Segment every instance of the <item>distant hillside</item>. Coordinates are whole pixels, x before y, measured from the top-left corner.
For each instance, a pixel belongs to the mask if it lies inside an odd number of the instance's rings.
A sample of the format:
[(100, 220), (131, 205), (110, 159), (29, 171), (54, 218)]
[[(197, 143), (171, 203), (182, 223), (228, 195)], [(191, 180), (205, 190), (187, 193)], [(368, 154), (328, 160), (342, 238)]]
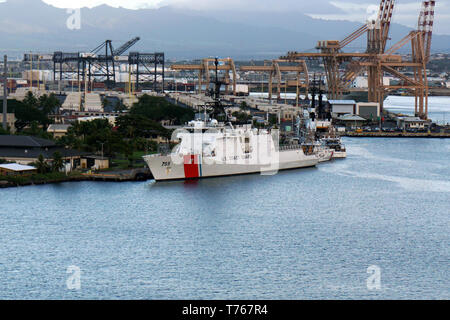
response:
[[(292, 50), (311, 50), (319, 39), (341, 39), (359, 26), (352, 22), (315, 20), (307, 16), (296, 13), (289, 14), (261, 13), (254, 15), (243, 12), (212, 12), (207, 15), (202, 12), (176, 10), (168, 7), (159, 9), (131, 10), (102, 6), (91, 9), (82, 9), (82, 26), (80, 30), (72, 31), (66, 28), (66, 21), (69, 16), (64, 9), (55, 8), (37, 0), (11, 0), (0, 4), (0, 51), (11, 53), (30, 51), (52, 52), (56, 50), (71, 51), (89, 51), (106, 39), (112, 39), (116, 47), (135, 36), (140, 36), (142, 40), (132, 49), (151, 52), (156, 51), (165, 51), (168, 57), (180, 59), (209, 56), (232, 56), (239, 59), (276, 57)], [(435, 36), (433, 50), (450, 51), (450, 36)], [(393, 39), (401, 39), (410, 29), (396, 24), (393, 28)], [(366, 40), (360, 40), (352, 44), (352, 50), (363, 50)]]

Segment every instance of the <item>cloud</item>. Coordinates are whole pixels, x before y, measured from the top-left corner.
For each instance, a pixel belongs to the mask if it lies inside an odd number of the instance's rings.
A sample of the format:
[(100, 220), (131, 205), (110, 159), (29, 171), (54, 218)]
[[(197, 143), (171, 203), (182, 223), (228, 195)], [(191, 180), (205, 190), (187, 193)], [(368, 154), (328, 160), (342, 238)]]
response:
[[(379, 6), (375, 5), (372, 3), (360, 3), (356, 4), (351, 2), (330, 1), (331, 5), (340, 10), (335, 13), (325, 14), (307, 14), (315, 19), (338, 20), (346, 20), (358, 22), (364, 22), (368, 20), (372, 20), (377, 14)], [(418, 14), (420, 12), (421, 4), (420, 2), (413, 2), (415, 3), (397, 4), (394, 8), (393, 22), (403, 24), (412, 27), (414, 27), (417, 22)], [(343, 12), (339, 13), (339, 11)]]
[[(297, 12), (300, 14), (306, 14), (315, 19), (338, 20), (344, 20), (364, 23), (369, 18), (373, 18), (378, 10), (378, 6), (379, 0), (363, 0), (363, 2), (352, 0), (319, 0), (309, 1), (287, 0), (42, 0), (45, 2), (54, 6), (62, 8), (75, 8), (88, 7), (90, 8), (104, 4), (114, 7), (121, 7), (129, 9), (156, 8), (167, 6), (171, 6), (177, 8), (202, 11), (215, 10), (239, 10), (251, 12), (263, 11), (268, 12)], [(408, 2), (396, 2), (393, 22), (405, 25), (414, 28), (416, 27), (422, 1), (418, 0), (414, 1), (408, 0)], [(442, 1), (437, 1), (436, 8), (435, 31), (438, 33), (443, 33), (450, 34), (450, 25), (449, 21), (450, 13), (450, 1)]]
[(193, 10), (236, 10), (234, 9), (253, 11), (290, 11), (294, 10), (299, 11), (307, 9), (317, 11), (318, 7), (320, 12), (324, 8), (328, 7), (329, 0), (317, 0), (313, 3), (309, 1), (287, 0), (197, 0), (42, 0), (45, 2), (56, 7), (63, 8), (78, 8), (87, 7), (92, 8), (104, 4), (114, 7), (121, 7), (129, 9), (156, 8), (168, 6)]
[(106, 0), (42, 0), (46, 3), (56, 7), (63, 8), (82, 8), (86, 7), (91, 8), (105, 4), (116, 8), (120, 7), (130, 9), (155, 8), (160, 7), (163, 2), (167, 0)]
[[(358, 3), (339, 1), (330, 1), (330, 3), (335, 9), (333, 13), (308, 13), (307, 15), (315, 19), (336, 20), (345, 20), (363, 23), (373, 16), (374, 11), (378, 11), (378, 7), (371, 2)], [(394, 8), (394, 13), (392, 22), (404, 25), (412, 28), (416, 28), (419, 14), (421, 7), (421, 1), (414, 1), (416, 2), (400, 3), (397, 2)], [(443, 33), (450, 34), (450, 29), (449, 19), (450, 15), (450, 8), (449, 4), (443, 1), (437, 1), (436, 7), (435, 30), (438, 33)]]

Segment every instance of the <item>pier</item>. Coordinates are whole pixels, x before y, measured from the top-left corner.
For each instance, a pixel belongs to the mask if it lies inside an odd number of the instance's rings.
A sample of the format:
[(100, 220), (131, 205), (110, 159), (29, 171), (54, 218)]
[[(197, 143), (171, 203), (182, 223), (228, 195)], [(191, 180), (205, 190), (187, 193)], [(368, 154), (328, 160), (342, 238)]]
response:
[(148, 168), (141, 168), (143, 169), (122, 170), (118, 171), (102, 172), (97, 172), (85, 173), (81, 174), (88, 180), (95, 181), (107, 181), (116, 182), (139, 181), (143, 181), (154, 178)]

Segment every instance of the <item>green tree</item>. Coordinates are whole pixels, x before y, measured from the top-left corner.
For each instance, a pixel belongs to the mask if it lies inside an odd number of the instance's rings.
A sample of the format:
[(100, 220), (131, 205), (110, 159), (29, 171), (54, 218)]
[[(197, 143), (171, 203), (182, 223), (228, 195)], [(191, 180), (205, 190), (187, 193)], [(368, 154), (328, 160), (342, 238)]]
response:
[(62, 156), (60, 152), (55, 152), (53, 155), (52, 167), (52, 171), (55, 172), (60, 172), (64, 166), (63, 161), (63, 160)]
[(29, 127), (24, 129), (19, 133), (21, 134), (28, 135), (38, 137), (49, 140), (53, 140), (53, 136), (45, 130), (42, 127), (38, 121), (32, 121), (29, 125)]
[(176, 124), (180, 125), (187, 121), (194, 119), (194, 112), (192, 109), (184, 108), (169, 102), (164, 98), (160, 97), (155, 97), (147, 95), (144, 95), (138, 99), (140, 100), (134, 104), (130, 110), (130, 114), (139, 115), (143, 116), (149, 119), (154, 121), (159, 122), (163, 120), (168, 120), (172, 121)]
[(59, 139), (59, 143), (74, 149), (90, 152), (100, 152), (103, 145), (103, 151), (106, 156), (113, 156), (114, 154), (122, 152), (122, 146), (121, 144), (122, 140), (127, 138), (125, 135), (118, 131), (118, 128), (114, 127), (105, 119), (97, 119), (97, 120), (85, 122), (77, 122), (72, 125), (65, 136)]
[(154, 135), (168, 136), (168, 130), (164, 128), (161, 124), (142, 115), (128, 114), (117, 118), (116, 123), (118, 132), (128, 139), (133, 139), (137, 137), (150, 138)]
[(118, 100), (114, 107), (114, 111), (117, 112), (121, 112), (128, 109), (127, 108), (123, 103), (121, 103), (123, 102), (119, 100), (119, 102)]
[(45, 95), (38, 99), (32, 94), (33, 93), (29, 91), (22, 102), (14, 102), (12, 112), (14, 112), (17, 119), (16, 123), (16, 127), (20, 133), (25, 127), (30, 126), (33, 122), (37, 122), (40, 127), (41, 125), (44, 131), (45, 131), (49, 124), (52, 123), (48, 116), (51, 112), (52, 114), (60, 103), (54, 95), (49, 96)]
[(140, 137), (138, 137), (134, 139), (133, 144), (135, 146), (135, 150), (138, 151), (143, 151), (147, 152), (156, 151), (157, 149), (157, 144), (155, 141)]
[(38, 105), (38, 101), (31, 91), (28, 91), (24, 98), (23, 103), (24, 104), (29, 107), (37, 107)]
[(10, 133), (10, 131), (8, 130), (4, 130), (2, 126), (1, 125), (0, 123), (0, 135), (9, 135)]
[[(86, 121), (76, 122), (70, 127), (68, 131), (68, 135), (74, 134), (72, 135), (76, 137), (81, 139), (83, 144), (91, 144), (91, 142), (95, 142), (99, 140), (104, 142), (106, 136), (110, 134), (112, 130), (112, 126), (107, 119), (97, 119), (92, 121)], [(103, 136), (103, 139), (99, 138)]]
[(48, 173), (50, 168), (43, 155), (39, 155), (38, 159), (34, 164), (34, 165), (37, 169), (38, 173), (43, 174), (44, 174)]
[(38, 99), (38, 107), (47, 117), (49, 114), (53, 114), (58, 113), (60, 106), (61, 108), (61, 104), (60, 102), (52, 92), (49, 96), (45, 94)]
[(246, 102), (244, 100), (240, 105), (240, 109), (243, 111), (245, 111), (249, 109), (250, 108)]
[(121, 146), (121, 151), (128, 161), (128, 166), (131, 167), (132, 167), (133, 163), (133, 154), (135, 150), (135, 148), (134, 144), (129, 142), (130, 141), (123, 140), (120, 146)]
[(248, 122), (251, 118), (251, 116), (245, 112), (237, 112), (237, 111), (232, 114), (236, 118), (239, 123), (248, 123)]

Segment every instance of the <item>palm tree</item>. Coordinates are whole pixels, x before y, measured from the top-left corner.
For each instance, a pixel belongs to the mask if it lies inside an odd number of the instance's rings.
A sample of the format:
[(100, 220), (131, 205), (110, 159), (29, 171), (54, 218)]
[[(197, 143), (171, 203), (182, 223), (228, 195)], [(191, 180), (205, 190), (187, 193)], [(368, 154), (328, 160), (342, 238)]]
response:
[(39, 104), (40, 108), (46, 115), (56, 113), (62, 104), (60, 102), (53, 93), (49, 95), (49, 96), (45, 94), (39, 98)]
[(125, 157), (128, 161), (128, 166), (131, 167), (132, 167), (133, 163), (133, 159), (134, 147), (130, 140), (129, 142), (123, 141), (122, 144), (122, 151)]
[(62, 156), (60, 152), (56, 152), (53, 154), (52, 171), (55, 172), (59, 172), (64, 167), (63, 160)]
[(49, 167), (46, 161), (45, 160), (44, 156), (42, 155), (43, 154), (39, 155), (37, 162), (36, 161), (35, 165), (37, 169), (38, 173), (43, 174), (47, 173), (49, 169)]
[(38, 103), (38, 101), (35, 97), (31, 91), (28, 91), (22, 103), (31, 108), (36, 107), (37, 107)]

